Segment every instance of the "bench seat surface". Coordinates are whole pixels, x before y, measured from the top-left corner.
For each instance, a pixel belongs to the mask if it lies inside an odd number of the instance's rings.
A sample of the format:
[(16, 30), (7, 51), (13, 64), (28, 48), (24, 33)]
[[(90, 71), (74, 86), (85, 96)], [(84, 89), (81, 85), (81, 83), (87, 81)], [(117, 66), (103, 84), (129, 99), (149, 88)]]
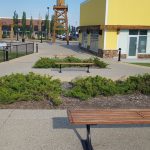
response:
[(54, 64), (68, 65), (94, 65), (94, 63), (70, 63), (66, 62), (68, 63), (62, 62), (58, 63), (60, 62)]
[(71, 124), (80, 125), (89, 125), (106, 124), (150, 124), (150, 109), (71, 109), (73, 110), (69, 109), (71, 110), (67, 110), (68, 117)]

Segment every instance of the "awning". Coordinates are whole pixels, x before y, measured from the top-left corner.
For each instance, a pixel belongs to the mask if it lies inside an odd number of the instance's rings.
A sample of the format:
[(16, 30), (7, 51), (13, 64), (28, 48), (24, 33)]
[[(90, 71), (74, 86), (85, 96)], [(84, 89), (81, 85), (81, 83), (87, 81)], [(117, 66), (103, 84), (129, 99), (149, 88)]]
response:
[(150, 26), (146, 26), (136, 25), (100, 25), (100, 29), (102, 30), (106, 29), (107, 30), (115, 30), (128, 29), (150, 29)]

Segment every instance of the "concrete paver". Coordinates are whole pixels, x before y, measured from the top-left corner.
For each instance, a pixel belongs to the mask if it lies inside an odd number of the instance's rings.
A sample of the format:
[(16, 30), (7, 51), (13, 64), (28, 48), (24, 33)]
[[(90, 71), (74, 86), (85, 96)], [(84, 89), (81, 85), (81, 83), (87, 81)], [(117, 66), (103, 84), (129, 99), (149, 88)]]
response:
[[(86, 139), (86, 131), (84, 126), (71, 126), (68, 122), (67, 118), (66, 110), (13, 110), (13, 112), (5, 124), (5, 126), (0, 131), (0, 150), (83, 150), (80, 139)], [(149, 150), (150, 144), (149, 142), (150, 138), (150, 126), (141, 127), (137, 126), (96, 126), (90, 130), (92, 130), (92, 141), (94, 150), (101, 150), (99, 149), (106, 150)], [(9, 112), (6, 110), (6, 114)], [(0, 117), (0, 123), (2, 120)], [(3, 114), (5, 111), (3, 109)], [(1, 114), (2, 109), (0, 113)]]
[(10, 73), (22, 73), (26, 74), (30, 72), (33, 72), (38, 73), (43, 75), (46, 74), (53, 76), (54, 78), (58, 78), (63, 81), (70, 81), (75, 78), (77, 77), (88, 76), (94, 76), (98, 75), (110, 78), (114, 80), (127, 76), (139, 74), (150, 73), (150, 68), (146, 67), (138, 66), (121, 62), (117, 62), (116, 60), (104, 59), (103, 60), (110, 64), (107, 69), (90, 69), (90, 74), (86, 74), (86, 68), (79, 68), (81, 69), (73, 68), (64, 68), (62, 74), (58, 73), (58, 69), (36, 69), (32, 68), (35, 62), (42, 57), (53, 57), (56, 55), (73, 55), (80, 58), (89, 58), (94, 56), (92, 55), (84, 52), (79, 49), (76, 42), (72, 42), (68, 47), (65, 42), (57, 42), (56, 44), (44, 43), (39, 43), (39, 53), (37, 54), (33, 54), (15, 59), (8, 62), (0, 63), (0, 76), (12, 74)]

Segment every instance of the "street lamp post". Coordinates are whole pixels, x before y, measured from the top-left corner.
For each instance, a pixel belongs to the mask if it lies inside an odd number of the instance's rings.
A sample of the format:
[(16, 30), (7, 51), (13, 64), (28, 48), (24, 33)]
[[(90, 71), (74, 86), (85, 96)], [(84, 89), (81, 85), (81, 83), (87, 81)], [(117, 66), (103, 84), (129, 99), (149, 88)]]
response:
[(18, 36), (18, 27), (17, 30), (17, 41), (19, 41)]
[(50, 24), (49, 11), (50, 7), (47, 7), (48, 11), (48, 19), (49, 25), (47, 30), (49, 31), (47, 32), (48, 36), (47, 36), (49, 40), (50, 36)]

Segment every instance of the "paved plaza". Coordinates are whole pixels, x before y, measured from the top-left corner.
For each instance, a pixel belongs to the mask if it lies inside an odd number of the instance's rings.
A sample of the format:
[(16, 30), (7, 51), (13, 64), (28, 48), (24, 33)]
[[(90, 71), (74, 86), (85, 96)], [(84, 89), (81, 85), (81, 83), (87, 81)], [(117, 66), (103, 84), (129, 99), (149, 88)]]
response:
[(127, 76), (139, 74), (150, 73), (150, 68), (138, 66), (126, 63), (124, 61), (120, 62), (117, 62), (117, 60), (105, 59), (103, 60), (110, 64), (107, 69), (99, 69), (91, 68), (90, 70), (90, 74), (86, 74), (86, 68), (65, 68), (61, 71), (64, 73), (60, 74), (57, 69), (36, 69), (32, 68), (35, 62), (42, 57), (55, 57), (55, 55), (65, 56), (68, 55), (72, 55), (76, 57), (83, 58), (87, 58), (94, 57), (94, 56), (90, 54), (80, 50), (78, 47), (78, 43), (72, 41), (68, 47), (65, 42), (57, 42), (56, 44), (46, 43), (38, 43), (39, 47), (39, 53), (35, 53), (27, 56), (22, 57), (6, 62), (0, 63), (0, 76), (12, 74), (10, 73), (23, 73), (25, 74), (29, 72), (33, 72), (41, 74), (47, 74), (53, 76), (54, 78), (58, 78), (62, 81), (70, 81), (75, 78), (77, 77), (94, 76), (99, 75), (105, 77), (110, 78), (114, 80), (127, 77)]
[[(86, 133), (85, 126), (71, 126), (68, 121), (67, 116), (66, 110), (14, 110), (0, 109), (0, 150), (83, 150), (82, 142), (86, 139)], [(79, 76), (84, 76), (93, 75), (91, 76), (99, 75), (113, 79), (118, 79), (126, 76), (146, 73), (150, 73), (150, 69), (147, 67), (143, 67), (132, 65), (122, 62), (118, 63), (115, 59), (113, 60), (108, 59), (103, 61), (110, 63), (108, 69), (91, 69), (91, 73), (87, 74), (83, 68), (78, 71), (76, 67), (70, 70), (70, 68), (65, 68), (62, 74), (58, 74), (58, 69), (33, 69), (32, 67), (35, 62), (41, 57), (54, 57), (54, 55), (73, 55), (80, 58), (89, 58), (94, 56), (79, 50), (76, 42), (72, 42), (70, 46), (66, 46), (66, 44), (62, 42), (57, 42), (57, 44), (45, 43), (39, 43), (39, 53), (36, 53), (6, 62), (0, 63), (0, 76), (7, 75), (14, 73), (24, 73), (33, 72), (41, 74), (48, 74), (60, 79), (63, 81), (69, 81)], [(92, 141), (94, 150), (149, 150), (150, 146), (150, 126), (95, 126), (91, 129), (92, 131)]]
[[(81, 141), (84, 141), (86, 137), (86, 131), (84, 126), (73, 126), (69, 125), (67, 118), (66, 110), (0, 110), (0, 150), (83, 150), (82, 143)], [(141, 126), (143, 127), (137, 126), (96, 126), (91, 129), (92, 135), (92, 141), (94, 150), (149, 150), (150, 146), (150, 126)]]

